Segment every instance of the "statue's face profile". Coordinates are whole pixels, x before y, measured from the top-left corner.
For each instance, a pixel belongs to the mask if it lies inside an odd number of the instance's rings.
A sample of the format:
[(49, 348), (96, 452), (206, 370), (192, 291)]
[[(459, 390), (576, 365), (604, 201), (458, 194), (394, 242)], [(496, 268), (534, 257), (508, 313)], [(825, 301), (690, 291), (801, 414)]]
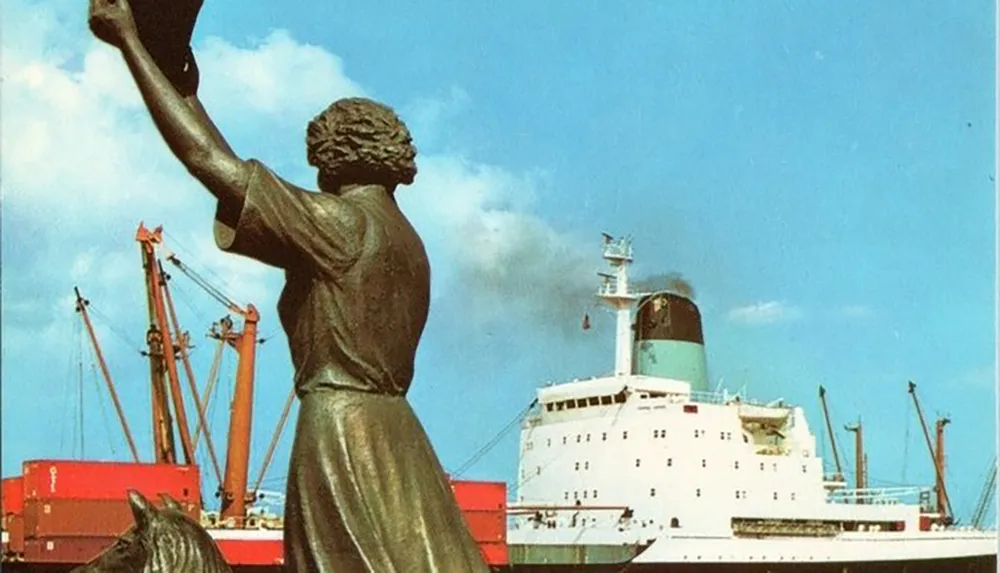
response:
[(416, 151), (407, 127), (391, 108), (365, 98), (346, 98), (335, 102), (309, 123), (307, 130), (307, 152), (309, 163), (319, 169), (318, 182), (322, 191), (337, 193), (341, 186), (349, 184), (381, 184), (391, 191), (399, 184), (411, 184), (417, 172), (415, 161)]

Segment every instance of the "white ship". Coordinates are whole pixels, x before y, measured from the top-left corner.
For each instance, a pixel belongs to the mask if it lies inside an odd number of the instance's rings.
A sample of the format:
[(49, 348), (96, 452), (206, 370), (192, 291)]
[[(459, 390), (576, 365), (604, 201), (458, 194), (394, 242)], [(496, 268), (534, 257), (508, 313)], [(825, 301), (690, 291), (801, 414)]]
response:
[(511, 571), (828, 571), (845, 572), (996, 571), (997, 532), (952, 525), (950, 517), (931, 503), (932, 488), (849, 489), (842, 477), (827, 475), (803, 409), (780, 401), (760, 404), (743, 396), (709, 390), (700, 313), (693, 301), (674, 292), (636, 293), (628, 285), (632, 251), (630, 239), (605, 236), (604, 257), (611, 267), (598, 294), (617, 314), (615, 372), (610, 376), (546, 386), (537, 391), (536, 405), (522, 423), (517, 499), (509, 508), (508, 546)]

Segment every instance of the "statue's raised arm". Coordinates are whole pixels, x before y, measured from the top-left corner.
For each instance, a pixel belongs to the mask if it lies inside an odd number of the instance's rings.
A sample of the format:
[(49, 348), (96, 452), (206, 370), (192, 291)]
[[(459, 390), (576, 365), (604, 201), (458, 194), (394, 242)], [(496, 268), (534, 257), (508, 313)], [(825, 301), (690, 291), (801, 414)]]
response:
[[(194, 176), (219, 200), (221, 213), (238, 213), (242, 205), (244, 191), (250, 170), (246, 163), (235, 155), (197, 100), (198, 69), (187, 43), (176, 40), (172, 46), (163, 38), (151, 45), (162, 61), (163, 68), (144, 42), (130, 0), (90, 0), (89, 26), (97, 37), (120, 50), (153, 119), (164, 140), (174, 154)], [(193, 28), (195, 10), (189, 22)], [(164, 26), (168, 31), (178, 26)], [(145, 33), (147, 41), (154, 36)], [(190, 28), (186, 38), (190, 41)]]

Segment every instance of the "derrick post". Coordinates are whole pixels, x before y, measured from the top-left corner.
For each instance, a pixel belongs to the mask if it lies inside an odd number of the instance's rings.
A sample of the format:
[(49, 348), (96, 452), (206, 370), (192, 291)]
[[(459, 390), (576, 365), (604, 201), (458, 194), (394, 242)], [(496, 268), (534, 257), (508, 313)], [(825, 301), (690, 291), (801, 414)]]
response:
[(238, 361), (236, 381), (231, 409), (228, 450), (222, 496), (221, 516), (223, 520), (232, 518), (238, 528), (242, 527), (245, 519), (247, 503), (251, 501), (247, 486), (252, 415), (255, 355), (259, 314), (254, 305), (249, 305), (243, 314), (244, 322), (242, 332), (231, 339), (238, 352)]
[(172, 399), (186, 465), (194, 464), (194, 454), (188, 425), (174, 352), (174, 347), (168, 323), (162, 289), (163, 277), (156, 262), (155, 245), (162, 242), (162, 227), (157, 227), (154, 231), (150, 231), (141, 224), (135, 237), (141, 246), (150, 304), (152, 308), (151, 318), (155, 320), (150, 329), (155, 329), (159, 336), (161, 356), (167, 371)]
[(950, 516), (948, 509), (944, 479), (945, 471), (945, 456), (944, 427), (951, 421), (946, 417), (936, 420), (935, 428), (936, 432), (936, 449), (935, 453), (936, 475), (936, 491), (937, 497), (936, 501), (938, 513), (947, 520)]
[[(863, 428), (860, 419), (854, 426), (845, 426), (846, 431), (855, 433), (855, 472), (856, 490), (862, 490), (866, 489), (866, 474), (865, 470), (866, 460), (866, 456), (864, 452), (863, 437)], [(860, 504), (865, 502), (863, 496), (863, 492), (859, 491), (856, 495), (856, 502)]]

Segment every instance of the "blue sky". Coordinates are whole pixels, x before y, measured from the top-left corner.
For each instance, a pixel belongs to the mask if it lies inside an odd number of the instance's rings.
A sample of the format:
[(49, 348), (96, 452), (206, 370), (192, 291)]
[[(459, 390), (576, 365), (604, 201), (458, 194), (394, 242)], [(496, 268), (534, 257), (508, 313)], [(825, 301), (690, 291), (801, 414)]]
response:
[[(338, 96), (367, 95), (395, 106), (413, 130), (420, 152), (418, 181), (399, 195), (429, 247), (434, 279), (431, 317), (420, 351), (411, 399), (447, 469), (458, 468), (527, 404), (541, 383), (607, 373), (612, 367), (612, 318), (595, 307), (601, 231), (635, 236), (638, 276), (678, 271), (693, 283), (704, 317), (711, 378), (764, 399), (780, 397), (807, 407), (814, 431), (821, 433), (816, 387), (825, 384), (838, 427), (860, 416), (867, 425), (871, 475), (877, 483), (931, 483), (932, 470), (905, 388), (914, 379), (928, 415), (949, 414), (949, 473), (955, 510), (966, 517), (977, 498), (995, 441), (995, 41), (992, 2), (769, 3), (587, 2), (421, 3), (274, 3), (213, 0), (205, 5), (195, 33), (204, 102), (240, 154), (261, 158), (288, 178), (308, 186), (315, 176), (303, 160), (306, 121)], [(15, 474), (24, 459), (79, 455), (79, 386), (83, 380), (85, 454), (112, 460), (126, 454), (106, 397), (97, 391), (90, 350), (80, 344), (71, 294), (76, 283), (101, 314), (97, 330), (144, 456), (149, 456), (147, 372), (138, 352), (145, 330), (141, 271), (133, 236), (138, 221), (166, 225), (169, 247), (238, 300), (255, 303), (263, 313), (262, 330), (275, 336), (259, 350), (253, 473), (257, 470), (290, 384), (290, 364), (274, 311), (281, 275), (216, 251), (210, 237), (213, 202), (174, 161), (149, 122), (119, 57), (89, 38), (80, 2), (10, 0), (3, 19), (2, 402), (3, 475)], [(173, 282), (182, 319), (195, 340), (194, 366), (203, 385), (214, 348), (203, 335), (224, 310), (179, 275)], [(514, 480), (516, 469), (516, 431), (469, 470), (468, 477)], [(281, 490), (291, 437), (287, 430), (266, 484)], [(584, 334), (579, 328), (583, 312), (590, 312), (596, 328)], [(215, 435), (225, 433), (224, 406), (217, 407)], [(847, 432), (838, 432), (844, 452), (851, 456)]]

